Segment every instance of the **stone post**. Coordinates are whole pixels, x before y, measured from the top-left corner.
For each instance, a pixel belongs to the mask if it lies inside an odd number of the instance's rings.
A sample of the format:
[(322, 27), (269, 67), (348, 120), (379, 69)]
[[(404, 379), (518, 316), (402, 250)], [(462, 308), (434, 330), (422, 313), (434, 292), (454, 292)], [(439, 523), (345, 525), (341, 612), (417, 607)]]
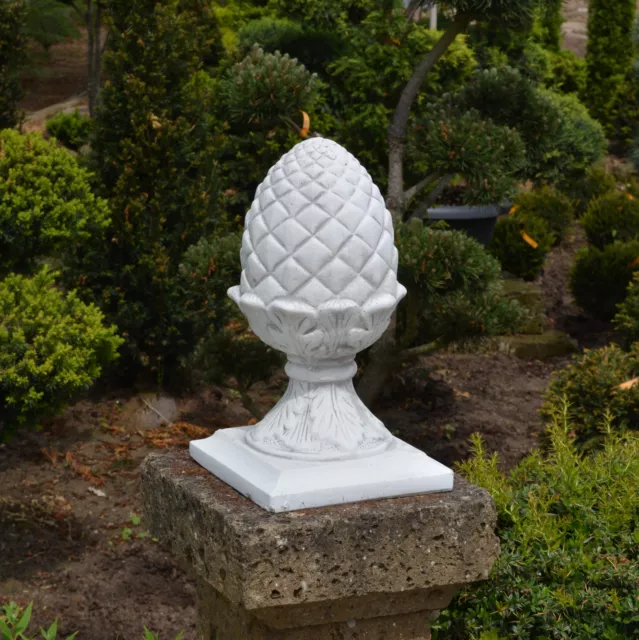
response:
[(456, 476), (453, 491), (375, 500), (281, 513), (267, 512), (198, 465), (184, 452), (150, 455), (144, 463), (142, 487), (145, 519), (153, 534), (171, 549), (198, 583), (198, 640), (428, 640), (430, 624), (440, 609), (446, 607), (457, 590), (468, 583), (486, 578), (498, 553), (498, 542), (493, 532), (497, 516), (490, 495)]

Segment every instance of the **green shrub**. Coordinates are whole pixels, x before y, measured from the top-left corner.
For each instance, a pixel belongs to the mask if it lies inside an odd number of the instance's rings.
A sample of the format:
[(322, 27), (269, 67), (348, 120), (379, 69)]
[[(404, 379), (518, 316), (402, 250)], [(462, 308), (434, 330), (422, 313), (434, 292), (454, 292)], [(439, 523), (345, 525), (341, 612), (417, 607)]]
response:
[(639, 274), (635, 273), (631, 282), (628, 287), (627, 294), (625, 300), (618, 305), (618, 311), (614, 319), (615, 328), (623, 335), (626, 346), (630, 347), (634, 343), (639, 341)]
[(72, 113), (58, 113), (46, 122), (46, 129), (48, 134), (54, 137), (65, 146), (75, 150), (79, 149), (89, 141), (92, 130), (92, 122), (90, 118), (86, 116), (82, 116), (77, 109)]
[(566, 186), (567, 193), (570, 195), (575, 203), (577, 215), (584, 214), (591, 201), (607, 193), (616, 189), (617, 183), (613, 174), (606, 169), (604, 165), (600, 164), (593, 164), (586, 172), (585, 177), (580, 180), (574, 180)]
[(639, 202), (630, 193), (612, 192), (591, 202), (582, 221), (587, 238), (591, 244), (600, 249), (616, 241), (622, 242), (639, 238)]
[(578, 252), (571, 276), (570, 287), (577, 304), (595, 317), (605, 320), (613, 319), (617, 309), (617, 305), (625, 299), (627, 287), (632, 279), (634, 271), (639, 267), (637, 260), (639, 256), (639, 239), (623, 243), (617, 242), (605, 246), (602, 250), (595, 247), (584, 248)]
[(94, 196), (90, 189), (89, 174), (65, 149), (58, 148), (53, 142), (44, 140), (40, 134), (22, 134), (12, 130), (5, 130), (0, 133), (0, 276), (10, 271), (28, 271), (39, 258), (51, 256), (64, 250), (73, 251), (74, 246), (100, 234), (109, 221), (109, 212), (106, 201)]
[(292, 117), (312, 103), (317, 82), (317, 76), (308, 72), (303, 65), (278, 51), (273, 54), (266, 53), (255, 44), (250, 54), (242, 61), (229, 70), (221, 84), (221, 90), (227, 111), (232, 120), (265, 125), (274, 124), (283, 116)]
[(109, 6), (109, 40), (104, 62), (107, 81), (101, 92), (101, 102), (94, 121), (93, 159), (104, 195), (109, 197), (113, 217), (104, 242), (85, 247), (69, 277), (74, 287), (82, 285), (82, 293), (96, 302), (118, 326), (126, 340), (122, 369), (129, 377), (142, 376), (141, 383), (153, 384), (182, 382), (180, 363), (197, 342), (192, 318), (185, 309), (185, 294), (178, 282), (179, 265), (186, 249), (224, 221), (217, 208), (220, 200), (218, 170), (214, 160), (216, 123), (213, 116), (216, 82), (201, 68), (217, 31), (206, 0), (112, 1)]
[(249, 53), (253, 46), (257, 44), (267, 53), (281, 52), (299, 60), (304, 66), (312, 72), (317, 72), (326, 77), (328, 64), (344, 53), (347, 46), (346, 37), (326, 28), (320, 29), (303, 25), (286, 18), (279, 19), (268, 17), (263, 17), (257, 20), (247, 23), (238, 33), (238, 49), (245, 54)]
[(545, 397), (545, 401), (540, 414), (547, 420), (551, 419), (557, 405), (565, 398), (570, 407), (572, 431), (574, 435), (576, 445), (583, 448), (592, 448), (600, 444), (602, 436), (601, 427), (607, 421), (613, 429), (639, 429), (639, 384), (625, 389), (618, 387), (639, 375), (639, 346), (634, 346), (628, 353), (613, 344), (599, 349), (589, 350), (574, 358), (572, 365), (553, 372)]
[(572, 93), (580, 95), (585, 91), (586, 83), (586, 64), (583, 58), (579, 57), (571, 51), (564, 49), (551, 54), (551, 62), (550, 75), (545, 81), (546, 86), (550, 89), (564, 93)]
[(116, 358), (118, 346), (123, 342), (115, 333), (115, 327), (103, 327), (103, 315), (95, 306), (82, 303), (73, 292), (65, 294), (55, 287), (55, 274), (45, 268), (31, 278), (13, 274), (0, 281), (0, 436), (5, 439), (19, 427), (33, 427), (40, 416), (53, 416), (79, 392), (87, 389), (100, 374), (105, 365)]
[(282, 364), (283, 356), (277, 351), (267, 346), (250, 331), (243, 315), (227, 295), (228, 288), (239, 284), (241, 273), (240, 253), (242, 233), (233, 233), (215, 238), (204, 238), (186, 251), (179, 271), (184, 288), (188, 293), (185, 302), (186, 307), (192, 311), (196, 324), (196, 334), (202, 338), (194, 353), (193, 362), (197, 369), (203, 373), (206, 381), (224, 385), (230, 377), (236, 380), (243, 404), (258, 418), (262, 417), (248, 394), (249, 389), (256, 383), (268, 378), (276, 366)]
[[(493, 237), (489, 249), (490, 253), (499, 261), (503, 269), (515, 276), (528, 280), (533, 280), (540, 274), (544, 264), (546, 256), (554, 244), (555, 238), (547, 222), (543, 219), (528, 215), (518, 213), (500, 217), (497, 221)], [(539, 246), (534, 247), (524, 239), (524, 233)]]
[(472, 109), (460, 114), (432, 110), (421, 120), (422, 128), (413, 139), (413, 143), (428, 151), (429, 175), (434, 179), (449, 175), (453, 175), (463, 178), (465, 185), (463, 191), (464, 203), (472, 205), (501, 203), (504, 198), (512, 195), (516, 187), (518, 171), (526, 164), (525, 147), (517, 131), (506, 126), (495, 125), (491, 120), (482, 120), (478, 112)]
[(542, 160), (536, 177), (540, 180), (550, 182), (563, 188), (568, 184), (583, 180), (592, 165), (602, 160), (607, 152), (608, 145), (602, 125), (590, 116), (587, 109), (574, 94), (563, 94), (546, 90), (547, 96), (559, 113), (560, 125), (552, 141), (552, 146), (547, 149), (547, 156)]
[(591, 114), (605, 125), (609, 134), (614, 135), (614, 122), (617, 117), (617, 112), (622, 106), (624, 101), (632, 101), (636, 103), (636, 92), (628, 92), (628, 81), (632, 73), (632, 67), (636, 49), (633, 40), (633, 26), (636, 9), (634, 0), (592, 0), (588, 9), (588, 40), (586, 60), (587, 68), (587, 89), (585, 95)]
[(443, 102), (445, 107), (454, 111), (478, 110), (483, 119), (490, 119), (496, 124), (508, 126), (519, 132), (526, 148), (527, 163), (520, 174), (523, 179), (556, 184), (582, 177), (591, 165), (602, 158), (606, 148), (606, 140), (600, 125), (589, 116), (585, 108), (574, 95), (563, 95), (541, 88), (532, 80), (517, 70), (506, 67), (479, 71), (459, 92), (446, 96)]
[(485, 336), (515, 332), (526, 318), (526, 312), (517, 302), (504, 300), (500, 265), (477, 241), (461, 232), (411, 224), (396, 225), (395, 238), (399, 253), (398, 279), (408, 288), (408, 295), (399, 308), (400, 337), (399, 341), (402, 348), (413, 346), (418, 336), (420, 342), (463, 340)]
[[(639, 607), (637, 585), (639, 578), (637, 514), (639, 510), (639, 437), (609, 434), (601, 451), (587, 457), (580, 456), (570, 435), (571, 425), (562, 416), (549, 426), (550, 450), (547, 456), (535, 451), (507, 475), (502, 472), (496, 455), (488, 456), (478, 435), (473, 440), (474, 457), (461, 467), (461, 473), (470, 481), (488, 490), (496, 502), (501, 552), (488, 581), (462, 591), (433, 624), (433, 640), (489, 639), (588, 640), (594, 639), (625, 640), (636, 637)], [(603, 431), (607, 428), (605, 419), (599, 422)]]
[(27, 7), (26, 0), (6, 0), (0, 3), (0, 130), (14, 126), (21, 120), (17, 105), (22, 96), (22, 91), (19, 78), (19, 72), (25, 61), (27, 40), (22, 28), (26, 15)]
[(532, 190), (519, 193), (514, 201), (518, 215), (530, 216), (542, 219), (546, 221), (551, 231), (559, 241), (574, 218), (574, 206), (571, 200), (563, 193), (551, 187), (545, 186)]

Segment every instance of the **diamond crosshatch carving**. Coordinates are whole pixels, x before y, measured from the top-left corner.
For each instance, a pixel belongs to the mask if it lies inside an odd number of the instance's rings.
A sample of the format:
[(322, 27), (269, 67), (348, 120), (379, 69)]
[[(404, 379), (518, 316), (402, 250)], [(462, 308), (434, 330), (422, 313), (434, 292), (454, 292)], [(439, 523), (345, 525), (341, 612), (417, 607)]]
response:
[[(351, 154), (331, 140), (313, 140), (313, 145), (300, 144), (283, 157), (271, 170), (257, 191), (255, 200), (247, 216), (241, 257), (246, 276), (244, 280), (255, 292), (264, 295), (268, 288), (262, 283), (276, 281), (279, 286), (273, 289), (273, 293), (298, 296), (310, 304), (320, 304), (330, 299), (352, 297), (359, 305), (388, 285), (389, 293), (395, 294), (393, 280), (386, 275), (397, 268), (397, 252), (393, 242), (392, 222), (379, 190), (373, 183), (368, 173)], [(268, 294), (263, 303), (269, 303), (274, 297)]]

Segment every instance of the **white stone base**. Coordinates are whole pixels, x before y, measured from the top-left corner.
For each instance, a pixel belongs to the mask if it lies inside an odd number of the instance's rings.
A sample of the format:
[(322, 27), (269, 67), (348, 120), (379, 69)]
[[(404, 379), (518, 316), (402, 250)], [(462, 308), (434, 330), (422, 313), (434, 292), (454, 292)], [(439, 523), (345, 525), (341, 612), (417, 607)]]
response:
[(240, 427), (220, 430), (208, 438), (190, 442), (190, 455), (203, 467), (266, 510), (280, 512), (374, 499), (453, 490), (453, 472), (417, 449), (396, 438), (385, 452), (377, 455), (349, 460), (329, 461), (318, 461), (295, 460), (269, 455), (256, 450), (245, 443), (246, 431), (253, 427)]

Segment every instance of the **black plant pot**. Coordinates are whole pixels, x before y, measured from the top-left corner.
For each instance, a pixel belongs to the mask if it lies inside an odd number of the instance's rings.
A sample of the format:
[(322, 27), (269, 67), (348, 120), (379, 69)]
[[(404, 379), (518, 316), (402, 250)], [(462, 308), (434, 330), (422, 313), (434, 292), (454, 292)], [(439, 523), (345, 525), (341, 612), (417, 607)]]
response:
[(492, 239), (496, 220), (498, 216), (508, 212), (509, 208), (504, 205), (469, 206), (463, 205), (441, 206), (428, 209), (428, 216), (430, 220), (444, 220), (452, 229), (464, 231), (484, 246), (488, 245)]

